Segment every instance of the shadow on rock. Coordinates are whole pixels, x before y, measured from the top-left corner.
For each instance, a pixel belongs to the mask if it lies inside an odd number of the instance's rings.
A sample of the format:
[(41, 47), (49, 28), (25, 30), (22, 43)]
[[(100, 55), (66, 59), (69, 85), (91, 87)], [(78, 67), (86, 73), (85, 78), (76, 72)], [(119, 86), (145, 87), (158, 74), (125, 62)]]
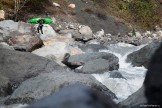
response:
[(82, 85), (73, 85), (71, 86), (65, 87), (60, 91), (56, 93), (51, 96), (49, 96), (33, 104), (26, 108), (117, 108), (117, 105), (111, 100), (107, 98), (102, 94), (90, 89), (90, 88), (87, 87)]
[(157, 50), (154, 55), (149, 66), (146, 76), (144, 83), (146, 89), (145, 90), (145, 94), (147, 98), (148, 102), (148, 105), (156, 105), (156, 107), (161, 107), (162, 105), (162, 78), (161, 80), (162, 76), (162, 43), (161, 46)]

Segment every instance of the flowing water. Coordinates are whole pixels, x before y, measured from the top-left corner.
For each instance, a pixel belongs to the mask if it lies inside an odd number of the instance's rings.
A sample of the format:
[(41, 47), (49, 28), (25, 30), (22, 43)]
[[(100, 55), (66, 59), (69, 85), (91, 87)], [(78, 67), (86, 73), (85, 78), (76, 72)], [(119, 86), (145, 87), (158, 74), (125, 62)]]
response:
[[(108, 45), (109, 50), (103, 50), (99, 52), (105, 52), (112, 53), (118, 57), (119, 59), (119, 70), (118, 70), (126, 79), (127, 80), (120, 78), (110, 78), (109, 76), (109, 72), (105, 72), (104, 74), (93, 74), (94, 77), (108, 88), (113, 92), (115, 93), (118, 98), (118, 100), (113, 100), (117, 102), (117, 103), (124, 100), (130, 95), (138, 90), (142, 85), (145, 77), (145, 72), (146, 74), (147, 69), (143, 67), (134, 67), (129, 63), (126, 62), (127, 55), (135, 51), (136, 51), (145, 46), (146, 45), (139, 46), (135, 46), (128, 44), (123, 43), (119, 43), (117, 44), (113, 44), (109, 46)], [(11, 108), (22, 108), (26, 106), (27, 105), (23, 105), (19, 104)], [(4, 108), (5, 107), (0, 107), (0, 108)]]
[(108, 88), (113, 92), (115, 93), (118, 98), (118, 100), (115, 100), (117, 103), (122, 101), (124, 100), (130, 95), (138, 90), (142, 85), (145, 77), (145, 72), (146, 74), (147, 69), (143, 67), (134, 67), (129, 63), (126, 62), (127, 55), (131, 53), (140, 49), (146, 45), (138, 46), (134, 46), (129, 44), (121, 43), (117, 43), (119, 44), (115, 44), (108, 46), (109, 50), (103, 50), (99, 52), (104, 52), (113, 53), (115, 55), (119, 58), (119, 70), (118, 70), (126, 79), (127, 80), (120, 78), (110, 78), (109, 76), (109, 72), (107, 72), (103, 74), (93, 74), (94, 77)]

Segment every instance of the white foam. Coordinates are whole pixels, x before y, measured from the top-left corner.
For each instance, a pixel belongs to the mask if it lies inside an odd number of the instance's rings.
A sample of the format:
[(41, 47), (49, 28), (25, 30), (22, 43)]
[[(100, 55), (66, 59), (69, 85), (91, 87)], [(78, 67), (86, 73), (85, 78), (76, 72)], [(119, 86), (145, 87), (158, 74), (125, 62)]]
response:
[(13, 104), (15, 105), (4, 106), (0, 106), (0, 108), (24, 108), (28, 106), (27, 104)]
[[(109, 72), (107, 72), (103, 74), (93, 74), (94, 77), (108, 88), (113, 92), (115, 93), (118, 98), (119, 99), (115, 101), (118, 102), (125, 100), (125, 99), (130, 95), (138, 90), (142, 85), (145, 77), (145, 72), (146, 74), (147, 69), (143, 67), (134, 67), (130, 64), (132, 63), (126, 63), (126, 61), (127, 55), (131, 53), (140, 49), (146, 45), (138, 46), (134, 46), (122, 43), (120, 43), (110, 46), (112, 47), (111, 50), (103, 50), (99, 52), (104, 52), (113, 53), (115, 55), (119, 58), (119, 71), (127, 80), (119, 78), (110, 78), (109, 76)], [(118, 49), (122, 50), (120, 49), (123, 48), (128, 49), (127, 52), (124, 53), (124, 55), (120, 54), (119, 50)]]

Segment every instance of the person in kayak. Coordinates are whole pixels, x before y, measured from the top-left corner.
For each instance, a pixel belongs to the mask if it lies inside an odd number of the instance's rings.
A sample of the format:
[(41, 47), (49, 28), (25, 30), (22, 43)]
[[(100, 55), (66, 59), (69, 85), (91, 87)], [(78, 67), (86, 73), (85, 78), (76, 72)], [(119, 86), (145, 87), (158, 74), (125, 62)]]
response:
[(38, 24), (37, 31), (39, 34), (39, 29), (43, 35), (43, 24), (45, 23), (45, 19), (40, 19), (37, 21), (39, 25)]

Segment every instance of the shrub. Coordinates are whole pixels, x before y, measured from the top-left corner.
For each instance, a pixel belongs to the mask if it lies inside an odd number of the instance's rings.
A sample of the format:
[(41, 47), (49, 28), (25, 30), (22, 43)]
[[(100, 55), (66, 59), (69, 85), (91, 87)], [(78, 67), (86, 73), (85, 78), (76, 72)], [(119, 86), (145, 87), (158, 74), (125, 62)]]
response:
[(160, 18), (160, 15), (159, 17), (157, 13), (156, 13), (158, 10), (157, 4), (151, 0), (133, 0), (129, 3), (128, 7), (129, 6), (128, 10), (130, 13), (130, 14), (134, 16), (134, 20), (140, 23), (141, 23), (142, 26), (147, 28), (151, 28), (159, 22)]

